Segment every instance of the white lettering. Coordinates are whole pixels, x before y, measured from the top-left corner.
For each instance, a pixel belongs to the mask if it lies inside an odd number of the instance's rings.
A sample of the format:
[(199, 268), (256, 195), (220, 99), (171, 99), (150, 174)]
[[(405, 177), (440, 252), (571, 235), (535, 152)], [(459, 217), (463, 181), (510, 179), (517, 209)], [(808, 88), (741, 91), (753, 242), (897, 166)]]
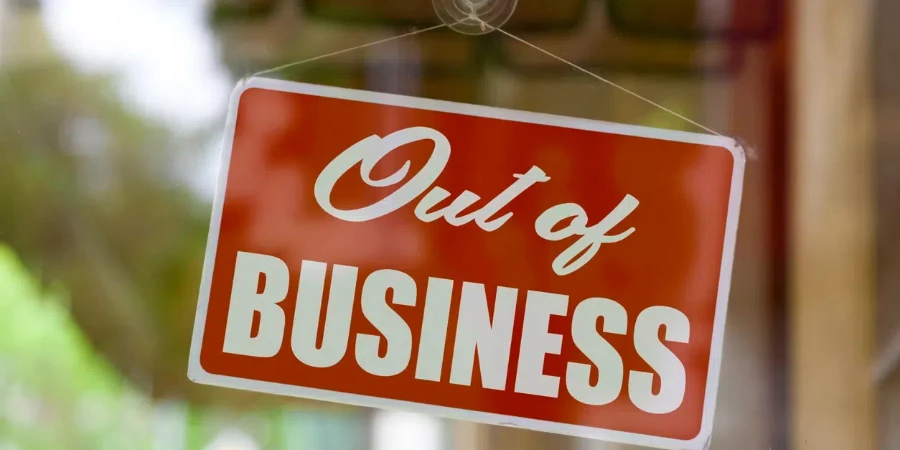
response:
[(450, 383), (470, 386), (475, 356), (477, 352), (483, 388), (505, 390), (517, 296), (517, 289), (498, 286), (494, 304), (493, 321), (488, 311), (486, 291), (483, 284), (463, 282), (456, 336), (451, 371)]
[[(339, 219), (352, 222), (362, 222), (378, 218), (393, 212), (425, 194), (415, 208), (415, 214), (421, 221), (429, 223), (442, 218), (451, 226), (461, 226), (473, 221), (484, 231), (491, 232), (500, 228), (513, 216), (512, 212), (495, 217), (516, 198), (535, 184), (550, 181), (544, 171), (535, 165), (526, 174), (515, 174), (517, 180), (481, 208), (464, 215), (464, 211), (472, 208), (482, 197), (470, 191), (464, 191), (443, 208), (436, 209), (437, 205), (450, 197), (451, 193), (438, 186), (432, 186), (448, 164), (451, 151), (449, 140), (439, 131), (426, 127), (413, 127), (397, 131), (383, 138), (373, 135), (358, 142), (340, 154), (323, 169), (315, 183), (314, 194), (317, 202), (324, 211)], [(596, 225), (587, 227), (588, 216), (582, 207), (573, 203), (561, 204), (550, 208), (537, 219), (535, 228), (539, 236), (549, 241), (560, 241), (577, 235), (581, 237), (553, 261), (552, 268), (560, 276), (571, 274), (592, 259), (602, 244), (619, 242), (634, 232), (634, 228), (613, 236), (605, 235), (636, 209), (639, 203), (635, 197), (627, 195), (617, 207)], [(405, 181), (412, 164), (408, 160), (399, 170), (381, 179), (373, 179), (371, 171), (382, 158), (399, 147), (422, 140), (431, 140), (434, 144), (432, 154), (423, 168), (394, 192), (374, 204), (354, 210), (340, 210), (331, 203), (331, 193), (338, 180), (359, 163), (361, 179), (372, 187), (389, 187)], [(565, 220), (571, 220), (570, 225), (554, 232), (555, 227)]]
[(430, 278), (428, 283), (417, 358), (416, 379), (435, 381), (440, 381), (445, 348), (453, 284), (452, 280), (437, 278)]
[[(581, 205), (570, 203), (557, 205), (545, 211), (537, 220), (535, 224), (535, 230), (540, 237), (550, 241), (560, 241), (576, 235), (581, 236), (575, 243), (565, 250), (553, 261), (552, 266), (555, 273), (561, 276), (570, 274), (579, 269), (592, 259), (602, 244), (618, 242), (626, 238), (635, 231), (633, 227), (617, 235), (611, 236), (606, 235), (611, 229), (617, 225), (636, 209), (639, 204), (638, 200), (631, 195), (627, 195), (612, 212), (594, 226), (587, 227), (588, 217)], [(572, 220), (567, 226), (559, 230), (553, 231), (560, 223), (567, 220)]]
[(311, 367), (322, 368), (330, 367), (336, 364), (344, 357), (347, 347), (358, 272), (357, 267), (337, 265), (333, 266), (326, 314), (322, 334), (322, 343), (319, 349), (316, 345), (322, 308), (327, 264), (313, 261), (302, 261), (291, 342), (293, 352), (299, 361)]
[(438, 211), (428, 212), (439, 203), (449, 197), (449, 192), (437, 186), (425, 196), (416, 207), (415, 214), (422, 221), (428, 223), (444, 217), (447, 222), (454, 226), (460, 226), (475, 220), (477, 225), (484, 230), (489, 232), (497, 230), (513, 216), (511, 212), (501, 217), (491, 220), (494, 216), (521, 194), (536, 183), (549, 181), (549, 177), (537, 166), (533, 166), (525, 175), (518, 174), (514, 175), (517, 179), (513, 184), (480, 209), (462, 217), (458, 215), (479, 200), (479, 196), (469, 191), (465, 191), (448, 206)]
[(368, 320), (385, 337), (387, 349), (383, 357), (378, 354), (382, 336), (363, 334), (358, 334), (356, 341), (356, 359), (360, 367), (367, 372), (377, 376), (388, 377), (396, 375), (404, 371), (408, 365), (411, 356), (412, 344), (411, 330), (407, 324), (387, 303), (387, 291), (392, 290), (392, 304), (415, 307), (417, 291), (415, 281), (407, 274), (394, 270), (379, 270), (369, 275), (363, 285), (361, 304), (363, 313)]
[(686, 376), (685, 367), (675, 354), (661, 343), (658, 336), (660, 327), (665, 326), (665, 340), (671, 342), (688, 343), (690, 335), (690, 324), (688, 319), (682, 312), (670, 307), (657, 306), (645, 309), (637, 318), (634, 331), (634, 346), (639, 356), (651, 366), (659, 375), (661, 380), (659, 394), (653, 395), (652, 388), (654, 373), (631, 371), (629, 381), (629, 395), (633, 403), (642, 410), (654, 414), (668, 414), (679, 408), (683, 400), (686, 387)]
[[(527, 291), (520, 331), (518, 358), (513, 374), (515, 393), (559, 399), (561, 375), (544, 373), (547, 355), (561, 355), (568, 359), (563, 382), (572, 399), (589, 406), (609, 405), (620, 398), (625, 387), (626, 375), (622, 356), (604, 336), (625, 335), (630, 331), (627, 311), (620, 303), (606, 298), (589, 298), (579, 302), (572, 313), (571, 334), (573, 344), (589, 360), (563, 352), (564, 335), (549, 332), (553, 317), (563, 317), (569, 313), (569, 296), (538, 291)], [(394, 377), (405, 372), (411, 382), (413, 380), (412, 370), (407, 370), (413, 357), (413, 339), (418, 341), (414, 379), (441, 383), (456, 280), (429, 277), (421, 311), (421, 327), (414, 327), (419, 334), (417, 337), (396, 306), (417, 307), (419, 291), (415, 279), (400, 270), (378, 270), (366, 277), (359, 294), (362, 314), (378, 333), (356, 333), (354, 349), (357, 368), (376, 377)], [(478, 364), (481, 388), (505, 391), (515, 324), (518, 290), (510, 287), (496, 287), (496, 295), (489, 300), (485, 284), (463, 282), (457, 311), (455, 338), (450, 355), (449, 382), (460, 386), (473, 386), (474, 365)], [(301, 261), (290, 346), (297, 361), (314, 368), (331, 368), (345, 359), (358, 287), (358, 267), (333, 265), (328, 296), (324, 297), (328, 264), (322, 262)], [(285, 314), (280, 304), (289, 292), (290, 274), (285, 262), (275, 256), (238, 252), (228, 309), (223, 352), (268, 359), (279, 354), (286, 333)], [(651, 369), (647, 372), (632, 370), (627, 375), (627, 394), (634, 405), (648, 414), (669, 414), (682, 406), (688, 380), (685, 365), (664, 342), (688, 344), (692, 327), (687, 316), (673, 307), (650, 306), (637, 316), (633, 329), (633, 350)], [(254, 322), (260, 323), (254, 337)], [(317, 345), (321, 328), (321, 344)]]
[(563, 316), (567, 314), (568, 306), (568, 296), (534, 291), (529, 291), (527, 296), (520, 350), (515, 387), (516, 392), (555, 398), (559, 395), (559, 377), (544, 374), (545, 355), (550, 354), (558, 355), (561, 350), (563, 336), (547, 332), (551, 316)]
[[(282, 344), (285, 322), (285, 313), (278, 304), (286, 297), (289, 285), (289, 271), (287, 265), (281, 260), (272, 256), (243, 252), (238, 252), (236, 262), (225, 333), (223, 351), (227, 353), (258, 357), (271, 357), (277, 354)], [(255, 337), (251, 336), (253, 320), (256, 313), (260, 315), (258, 333)], [(258, 292), (261, 274), (265, 276), (265, 285), (262, 292)]]
[[(384, 216), (404, 206), (423, 193), (431, 186), (445, 168), (450, 156), (450, 143), (444, 135), (434, 129), (423, 127), (412, 127), (395, 132), (383, 138), (373, 135), (352, 146), (339, 155), (324, 168), (317, 179), (314, 188), (315, 198), (324, 211), (339, 219), (352, 222), (363, 222)], [(385, 156), (400, 146), (427, 139), (433, 141), (435, 145), (431, 156), (425, 166), (405, 184), (390, 195), (372, 205), (354, 210), (339, 210), (331, 204), (331, 193), (338, 180), (357, 164), (361, 164), (360, 171), (363, 181), (374, 187), (392, 186), (404, 180), (409, 172), (410, 162), (406, 162), (401, 169), (382, 179), (371, 179), (372, 168)]]
[(576, 346), (591, 362), (599, 371), (597, 385), (591, 386), (590, 381), (592, 365), (570, 362), (567, 367), (566, 376), (567, 391), (578, 401), (588, 405), (596, 406), (610, 404), (620, 395), (624, 378), (624, 368), (621, 356), (612, 345), (597, 332), (597, 320), (603, 317), (603, 332), (621, 335), (627, 334), (627, 313), (621, 304), (605, 298), (591, 298), (580, 302), (573, 313), (572, 328), (572, 337)]

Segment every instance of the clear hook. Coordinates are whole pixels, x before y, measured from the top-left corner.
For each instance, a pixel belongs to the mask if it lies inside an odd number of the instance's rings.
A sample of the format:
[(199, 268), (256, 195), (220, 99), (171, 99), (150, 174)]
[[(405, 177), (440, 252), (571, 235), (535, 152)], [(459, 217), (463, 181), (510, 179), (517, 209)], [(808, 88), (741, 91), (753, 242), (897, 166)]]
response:
[(479, 35), (488, 33), (502, 26), (507, 22), (514, 12), (517, 4), (517, 0), (432, 0), (434, 8), (439, 18), (448, 26), (458, 32), (469, 35)]

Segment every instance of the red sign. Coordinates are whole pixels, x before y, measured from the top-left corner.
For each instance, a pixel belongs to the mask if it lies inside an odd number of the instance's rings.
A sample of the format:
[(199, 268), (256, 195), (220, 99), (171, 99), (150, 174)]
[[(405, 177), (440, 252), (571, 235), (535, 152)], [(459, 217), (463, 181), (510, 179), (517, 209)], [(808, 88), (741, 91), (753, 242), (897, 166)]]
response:
[(198, 383), (405, 411), (672, 449), (702, 448), (711, 433), (744, 167), (743, 153), (732, 139), (532, 113), (255, 78), (237, 89), (233, 97), (191, 352), (189, 377)]

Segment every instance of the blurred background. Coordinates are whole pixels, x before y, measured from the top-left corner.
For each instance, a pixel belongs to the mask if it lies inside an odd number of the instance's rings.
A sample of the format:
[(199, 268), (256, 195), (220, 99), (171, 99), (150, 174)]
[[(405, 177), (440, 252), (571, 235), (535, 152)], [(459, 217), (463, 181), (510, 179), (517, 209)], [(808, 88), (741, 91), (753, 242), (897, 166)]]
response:
[[(79, 449), (268, 450), (624, 450), (632, 447), (426, 417), (252, 394), (194, 385), (186, 378), (186, 366), (229, 92), (240, 78), (259, 70), (438, 24), (429, 0), (0, 0), (0, 450)], [(900, 78), (900, 0), (521, 0), (507, 30), (742, 142), (750, 151), (712, 449), (900, 450)], [(438, 30), (295, 67), (271, 76), (317, 83), (691, 131), (694, 127), (497, 33), (474, 37)]]

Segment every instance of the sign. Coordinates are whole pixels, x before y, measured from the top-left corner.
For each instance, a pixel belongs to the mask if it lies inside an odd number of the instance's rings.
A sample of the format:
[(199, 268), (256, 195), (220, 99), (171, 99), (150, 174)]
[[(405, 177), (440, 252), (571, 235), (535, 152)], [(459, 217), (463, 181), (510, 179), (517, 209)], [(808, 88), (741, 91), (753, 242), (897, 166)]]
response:
[(255, 78), (237, 88), (233, 97), (190, 357), (189, 376), (196, 383), (397, 410), (671, 449), (702, 448), (711, 433), (744, 168), (743, 153), (732, 139), (408, 97)]

